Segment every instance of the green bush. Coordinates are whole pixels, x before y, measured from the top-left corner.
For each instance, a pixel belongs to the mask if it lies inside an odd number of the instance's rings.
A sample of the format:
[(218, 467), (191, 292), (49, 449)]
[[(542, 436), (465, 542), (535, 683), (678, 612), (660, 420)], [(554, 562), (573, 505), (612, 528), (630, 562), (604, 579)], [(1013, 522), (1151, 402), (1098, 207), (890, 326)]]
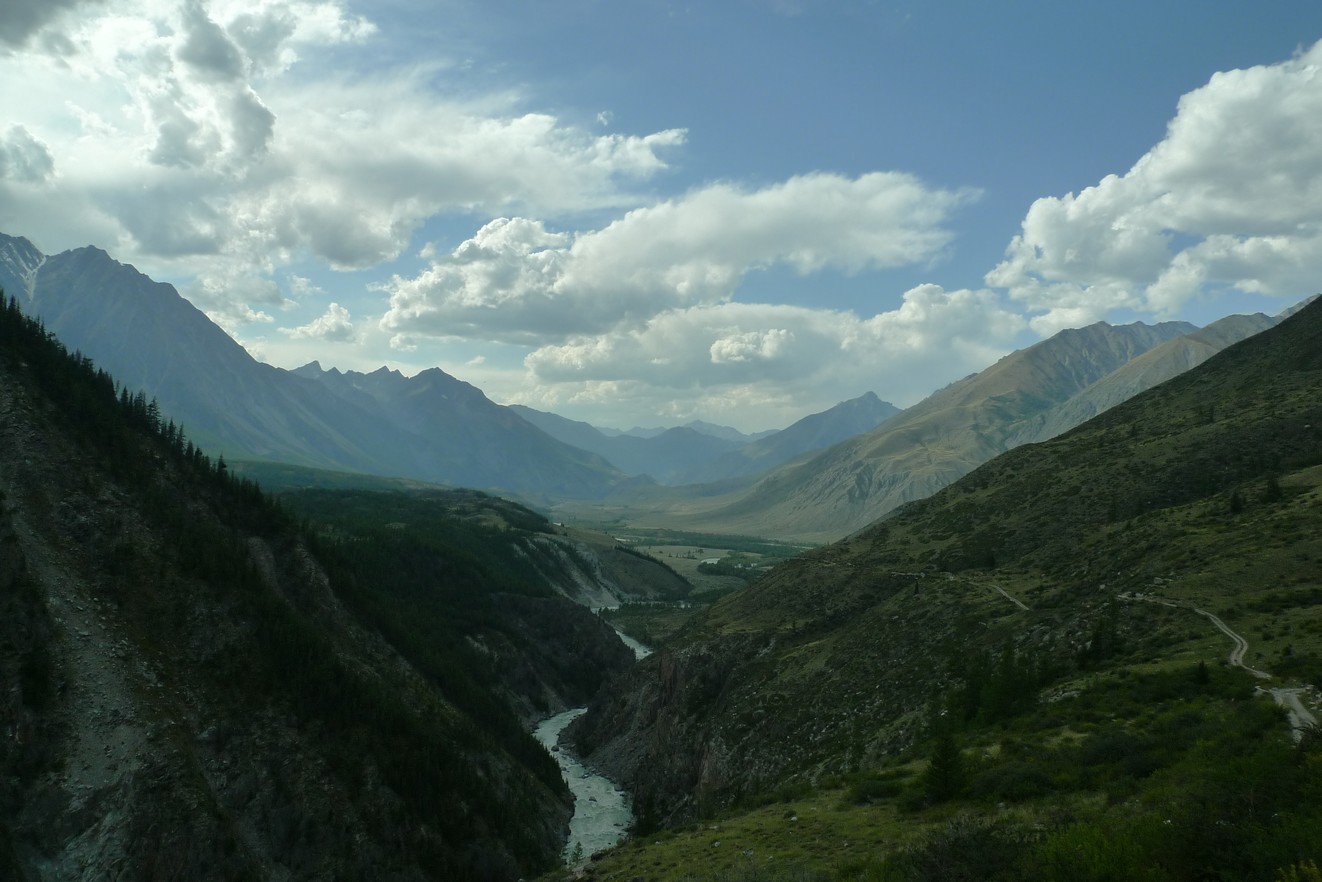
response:
[(1015, 802), (1033, 799), (1046, 795), (1055, 789), (1052, 778), (1044, 769), (1035, 764), (1022, 761), (1012, 761), (985, 770), (976, 776), (971, 785), (972, 794), (978, 798), (1000, 801)]
[(851, 782), (847, 790), (846, 799), (849, 804), (862, 805), (898, 797), (905, 789), (904, 782), (895, 778), (869, 774)]

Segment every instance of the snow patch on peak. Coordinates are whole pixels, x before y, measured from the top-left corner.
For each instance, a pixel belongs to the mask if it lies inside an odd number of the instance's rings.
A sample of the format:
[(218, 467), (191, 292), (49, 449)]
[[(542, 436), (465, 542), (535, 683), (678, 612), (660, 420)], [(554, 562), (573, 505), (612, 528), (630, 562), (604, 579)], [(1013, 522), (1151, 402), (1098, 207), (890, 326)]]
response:
[(31, 302), (35, 294), (35, 276), (47, 259), (28, 239), (10, 237), (0, 234), (0, 263), (7, 267), (15, 278), (19, 279), (24, 286), (25, 300)]

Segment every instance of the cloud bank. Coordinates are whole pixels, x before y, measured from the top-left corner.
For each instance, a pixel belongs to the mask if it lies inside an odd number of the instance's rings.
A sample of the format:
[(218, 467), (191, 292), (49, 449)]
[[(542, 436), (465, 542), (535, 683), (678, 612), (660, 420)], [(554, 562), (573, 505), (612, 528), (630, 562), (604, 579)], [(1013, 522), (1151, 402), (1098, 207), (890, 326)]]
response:
[[(512, 397), (535, 406), (568, 405), (594, 413), (607, 425), (621, 400), (645, 402), (652, 411), (682, 421), (701, 416), (756, 411), (773, 426), (802, 417), (805, 405), (822, 410), (841, 399), (874, 389), (897, 402), (912, 403), (931, 391), (933, 377), (955, 378), (979, 370), (1000, 355), (1024, 325), (1023, 317), (1006, 307), (994, 291), (950, 290), (924, 284), (905, 293), (898, 308), (863, 319), (851, 312), (788, 306), (729, 302), (667, 311), (641, 325), (538, 348), (525, 359), (529, 380)], [(835, 399), (823, 399), (825, 388), (838, 392)]]
[(600, 230), (571, 234), (548, 231), (542, 222), (521, 218), (495, 220), (415, 278), (395, 277), (389, 285), (390, 308), (382, 320), (383, 328), (416, 336), (461, 337), (532, 344), (610, 330), (622, 324), (638, 324), (666, 311), (728, 301), (748, 272), (784, 264), (803, 276), (827, 268), (851, 272), (933, 262), (953, 237), (944, 225), (952, 211), (976, 196), (973, 192), (930, 189), (912, 176), (896, 173), (875, 173), (852, 178), (818, 172), (752, 191), (726, 184), (708, 185), (683, 197), (634, 210)]
[[(1034, 200), (1000, 262), (976, 289), (884, 282), (887, 270), (937, 272), (956, 244), (961, 210), (979, 197), (977, 188), (931, 184), (899, 170), (844, 174), (813, 170), (772, 182), (675, 181), (691, 148), (684, 127), (634, 133), (613, 131), (611, 110), (583, 112), (581, 121), (534, 106), (517, 88), (475, 95), (453, 87), (464, 58), (393, 59), (390, 33), (340, 0), (13, 0), (0, 17), (0, 72), (7, 90), (0, 116), (0, 230), (33, 236), (49, 251), (93, 242), (154, 275), (182, 279), (185, 294), (235, 336), (270, 327), (265, 346), (303, 353), (331, 341), (368, 359), (407, 357), (416, 368), (443, 351), (492, 380), (494, 397), (603, 415), (622, 406), (681, 419), (762, 413), (783, 423), (869, 389), (903, 404), (1004, 354), (1030, 325), (1040, 335), (1125, 313), (1166, 317), (1226, 289), (1293, 300), (1317, 290), (1322, 264), (1322, 42), (1279, 64), (1219, 73), (1180, 100), (1164, 138), (1128, 169), (1076, 192)], [(876, 305), (850, 311), (812, 305), (817, 279), (870, 273), (878, 279)], [(799, 280), (798, 306), (763, 303), (762, 272)], [(450, 240), (413, 255), (422, 230)], [(355, 292), (336, 286), (330, 268), (358, 281)]]
[[(440, 214), (525, 212), (547, 217), (640, 203), (631, 188), (668, 168), (663, 154), (685, 141), (680, 129), (641, 135), (593, 132), (520, 107), (517, 94), (462, 100), (443, 95), (444, 60), (384, 69), (331, 69), (327, 53), (341, 47), (368, 49), (379, 36), (376, 26), (335, 0), (107, 0), (61, 33), (59, 50), (36, 47), (0, 60), (0, 74), (14, 88), (4, 115), (23, 120), (0, 138), (0, 223), (67, 246), (95, 240), (149, 271), (198, 274), (200, 287), (216, 291), (235, 275), (266, 276), (300, 256), (343, 269), (370, 267), (397, 257), (423, 222)], [(224, 312), (235, 315), (256, 304), (237, 288)], [(68, 21), (53, 14), (31, 24), (29, 36), (49, 23)], [(44, 217), (44, 229), (33, 229), (33, 215)]]
[(1322, 108), (1322, 42), (1283, 63), (1215, 74), (1206, 85), (1182, 97), (1164, 138), (1122, 176), (1112, 175), (1077, 194), (1039, 199), (1030, 208), (1003, 261), (986, 276), (987, 284), (1007, 289), (1011, 297), (1036, 313), (1033, 324), (1042, 334), (1104, 318), (1123, 307), (1160, 316), (1172, 316), (1183, 304), (1224, 286), (1245, 292), (1298, 298), (1316, 289), (1322, 276)]
[(322, 340), (332, 342), (353, 342), (357, 336), (349, 311), (335, 302), (331, 302), (326, 313), (308, 324), (290, 329), (282, 329), (289, 337)]

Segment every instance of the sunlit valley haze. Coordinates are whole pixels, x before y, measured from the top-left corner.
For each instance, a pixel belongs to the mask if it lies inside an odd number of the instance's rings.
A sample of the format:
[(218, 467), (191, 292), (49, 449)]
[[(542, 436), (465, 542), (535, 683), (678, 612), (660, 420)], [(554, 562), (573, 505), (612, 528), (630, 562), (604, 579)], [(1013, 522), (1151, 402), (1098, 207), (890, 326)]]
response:
[(917, 4), (744, 0), (713, 4), (570, 2), (543, 3), (296, 0), (9, 0), (0, 16), (0, 230), (29, 238), (46, 255), (90, 244), (176, 288), (259, 359), (283, 368), (398, 369), (408, 376), (437, 365), (503, 404), (521, 404), (606, 427), (669, 426), (700, 419), (750, 432), (776, 428), (870, 391), (901, 407), (1065, 327), (1179, 319), (1202, 325), (1233, 312), (1276, 313), (1315, 291), (1322, 268), (1322, 8), (1315, 3)]

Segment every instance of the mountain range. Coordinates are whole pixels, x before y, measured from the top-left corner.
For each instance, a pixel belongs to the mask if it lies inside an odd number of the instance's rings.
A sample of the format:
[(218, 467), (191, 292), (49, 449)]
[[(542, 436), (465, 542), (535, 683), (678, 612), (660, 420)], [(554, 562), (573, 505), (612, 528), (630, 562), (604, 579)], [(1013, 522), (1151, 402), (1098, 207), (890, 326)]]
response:
[(844, 537), (911, 500), (926, 497), (1004, 450), (1050, 438), (1277, 321), (1265, 316), (1230, 317), (1201, 330), (1184, 323), (1106, 325), (1064, 331), (933, 394), (902, 412), (870, 393), (804, 419), (781, 431), (753, 438), (707, 424), (613, 433), (530, 408), (498, 406), (475, 387), (434, 368), (410, 378), (385, 368), (369, 373), (323, 369), (316, 361), (291, 372), (258, 362), (168, 285), (160, 284), (92, 247), (47, 257), (24, 239), (0, 235), (0, 287), (15, 293), (66, 345), (92, 358), (131, 390), (144, 390), (198, 442), (233, 459), (266, 460), (493, 490), (551, 508), (566, 520), (615, 518), (640, 525), (822, 542)]
[[(591, 427), (525, 408), (509, 408), (491, 402), (480, 390), (433, 367), (411, 378), (385, 368), (367, 374), (323, 369), (315, 362), (291, 372), (260, 363), (174, 290), (90, 246), (47, 257), (25, 239), (0, 235), (0, 288), (12, 292), (68, 346), (92, 358), (126, 386), (155, 398), (163, 412), (187, 426), (191, 438), (234, 459), (258, 459), (497, 490), (537, 501), (603, 497), (613, 490), (678, 479), (751, 442), (767, 444), (767, 436), (749, 436), (711, 424), (610, 437)], [(807, 420), (812, 429), (797, 427), (781, 445), (772, 444), (754, 455), (772, 464), (787, 450), (832, 443), (866, 422), (865, 408), (879, 420), (888, 409), (870, 403), (867, 409), (854, 402)]]
[(665, 485), (715, 482), (766, 471), (806, 452), (819, 450), (875, 427), (900, 411), (893, 405), (878, 398), (875, 393), (869, 393), (804, 418), (783, 430), (747, 436), (699, 422), (645, 434), (608, 434), (588, 424), (514, 404), (511, 409), (558, 440), (601, 456), (629, 475), (648, 475)]
[[(1203, 329), (1181, 322), (1116, 326), (1103, 323), (1066, 331), (1005, 357), (987, 369), (948, 386), (874, 428), (815, 453), (809, 453), (753, 479), (704, 488), (618, 500), (617, 516), (646, 525), (822, 542), (838, 539), (862, 528), (908, 502), (927, 497), (997, 455), (1019, 445), (1049, 439), (1203, 361), (1226, 346), (1274, 325), (1279, 319), (1260, 315), (1227, 317)], [(581, 508), (567, 503), (559, 508), (567, 517)]]
[(625, 478), (599, 458), (549, 438), (471, 386), (434, 369), (411, 379), (386, 369), (370, 374), (324, 372), (310, 366), (296, 373), (261, 364), (168, 285), (157, 283), (95, 248), (81, 248), (47, 258), (24, 239), (0, 238), (0, 285), (24, 298), (24, 306), (71, 348), (88, 355), (130, 389), (144, 391), (204, 446), (235, 459), (269, 459), (317, 467), (414, 478), (445, 484), (498, 488), (530, 497), (598, 495)]

